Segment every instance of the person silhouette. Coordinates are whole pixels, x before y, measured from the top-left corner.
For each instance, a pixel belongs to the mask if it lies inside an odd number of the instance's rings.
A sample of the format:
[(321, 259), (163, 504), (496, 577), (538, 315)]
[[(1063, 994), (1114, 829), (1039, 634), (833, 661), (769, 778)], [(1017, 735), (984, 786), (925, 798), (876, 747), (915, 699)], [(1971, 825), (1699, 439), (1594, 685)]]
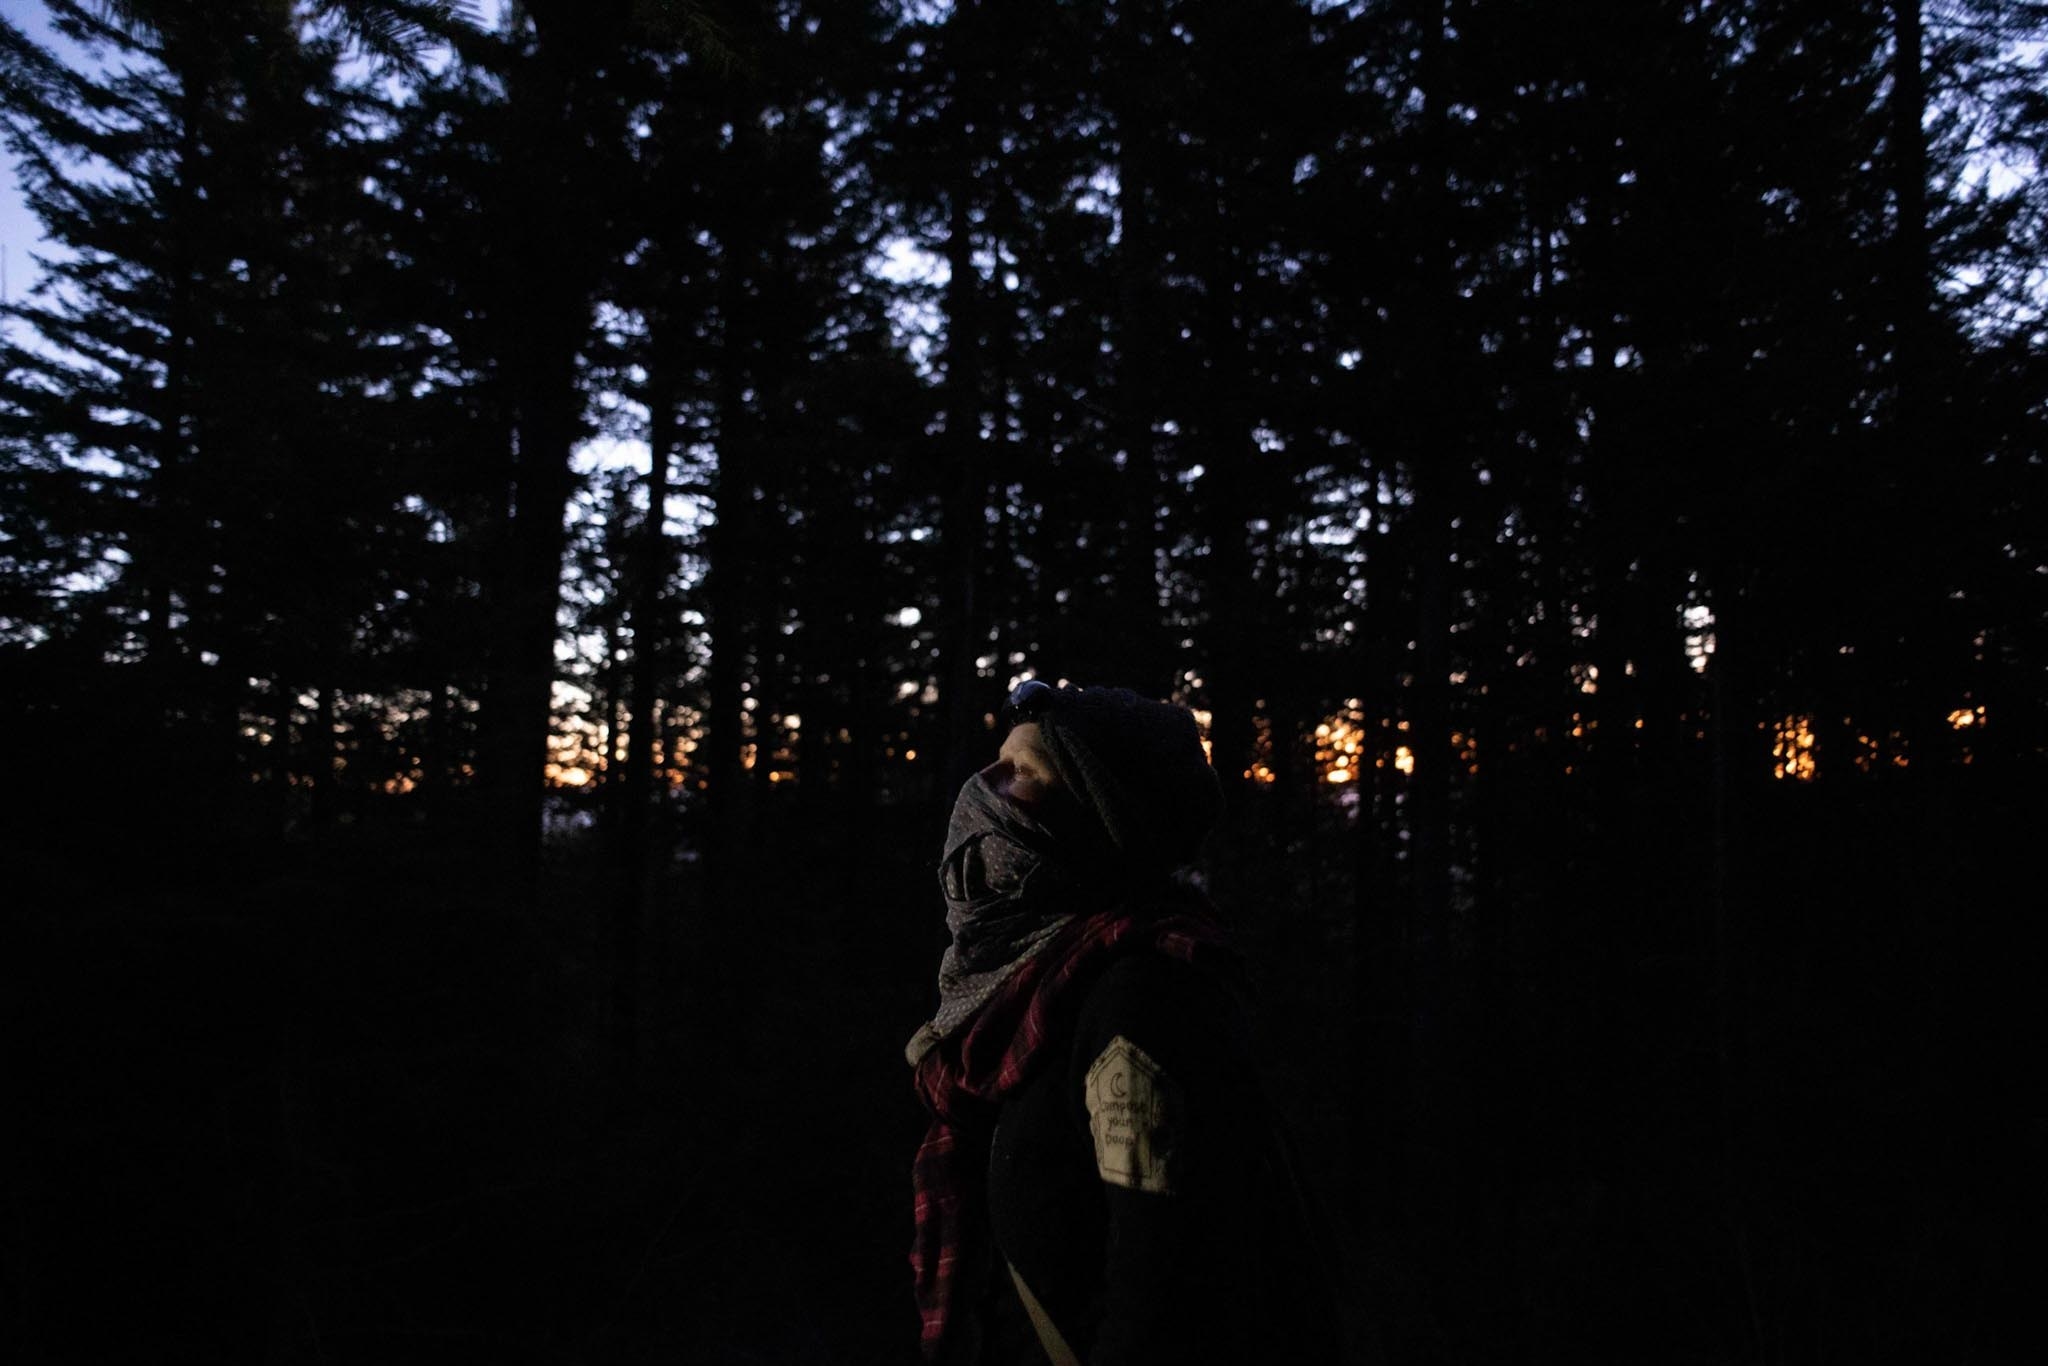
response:
[(931, 1121), (913, 1167), (917, 1232), (912, 1255), (925, 1359), (936, 1362), (1183, 1363), (1338, 1359), (1327, 1262), (1255, 1061), (1244, 969), (1213, 908), (1185, 870), (1222, 813), (1223, 798), (1190, 711), (1121, 689), (1055, 687), (1032, 679), (1008, 697), (1000, 754), (961, 787), (938, 868), (952, 940), (940, 964), (937, 1007), (904, 1050)]

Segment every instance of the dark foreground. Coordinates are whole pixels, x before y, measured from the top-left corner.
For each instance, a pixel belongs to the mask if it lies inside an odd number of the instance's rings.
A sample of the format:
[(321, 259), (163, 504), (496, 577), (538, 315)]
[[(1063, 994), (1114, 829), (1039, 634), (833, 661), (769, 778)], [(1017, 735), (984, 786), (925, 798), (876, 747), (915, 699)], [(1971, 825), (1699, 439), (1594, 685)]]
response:
[[(399, 829), (152, 853), (41, 840), (9, 851), (4, 1353), (11, 1362), (138, 1361), (889, 1363), (910, 1356), (907, 1159), (922, 1125), (899, 1062), (939, 944), (922, 817), (764, 854), (710, 950), (696, 863), (677, 863), (652, 900), (638, 1063), (628, 1074), (604, 1028), (603, 850), (559, 848), (539, 897), (499, 885), (486, 864)], [(2028, 803), (1902, 790), (1848, 804), (1798, 792), (1744, 817), (1742, 855), (1718, 901), (1704, 892), (1695, 837), (1643, 828), (1586, 838), (1492, 885), (1498, 916), (1468, 909), (1448, 935), (1442, 992), (1375, 1011), (1356, 985), (1351, 850), (1333, 816), (1248, 842), (1233, 894), (1258, 966), (1274, 1088), (1343, 1235), (1342, 1270), (1362, 1362), (2012, 1360), (2020, 1246), (2009, 1228), (2043, 1136), (2038, 1087), (2022, 1086), (2031, 854)]]

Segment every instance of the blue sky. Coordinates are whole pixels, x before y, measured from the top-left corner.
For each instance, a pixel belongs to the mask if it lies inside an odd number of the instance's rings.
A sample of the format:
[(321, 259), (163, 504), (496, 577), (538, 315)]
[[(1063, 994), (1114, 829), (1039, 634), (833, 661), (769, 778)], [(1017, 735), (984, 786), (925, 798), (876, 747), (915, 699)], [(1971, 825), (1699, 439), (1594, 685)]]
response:
[[(4, 252), (7, 299), (18, 299), (34, 284), (38, 274), (32, 257), (50, 249), (40, 230), (40, 224), (24, 204), (15, 163), (4, 147), (0, 147), (0, 252)], [(33, 40), (54, 51), (68, 63), (78, 67), (96, 65), (93, 58), (52, 30), (43, 0), (0, 0), (0, 16), (22, 29)], [(478, 23), (496, 24), (501, 0), (470, 0), (470, 8)]]
[[(4, 249), (8, 299), (18, 299), (34, 281), (36, 271), (30, 255), (48, 249), (37, 221), (23, 203), (14, 160), (0, 147), (0, 249)], [(58, 51), (67, 60), (83, 63), (83, 54), (49, 29), (45, 7), (37, 0), (0, 0), (0, 15), (26, 32), (31, 38)]]

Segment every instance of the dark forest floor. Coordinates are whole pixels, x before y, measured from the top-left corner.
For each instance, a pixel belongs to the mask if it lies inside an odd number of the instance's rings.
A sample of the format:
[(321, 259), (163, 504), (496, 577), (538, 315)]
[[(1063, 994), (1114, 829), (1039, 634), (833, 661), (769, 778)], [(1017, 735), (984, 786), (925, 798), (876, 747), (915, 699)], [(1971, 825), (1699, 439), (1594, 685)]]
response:
[[(9, 1361), (664, 1362), (890, 1363), (910, 1356), (908, 1161), (923, 1124), (900, 1061), (942, 942), (928, 864), (911, 821), (754, 862), (723, 948), (701, 941), (697, 865), (678, 863), (651, 901), (639, 1064), (627, 1081), (603, 1041), (602, 852), (559, 850), (534, 905), (503, 892), (484, 866), (398, 833), (192, 851), (165, 862), (20, 849), (6, 929), (8, 1072), (4, 1354)], [(1608, 851), (1607, 874), (1506, 939), (1512, 962), (1476, 987), (1474, 1073), (1423, 1088), (1362, 1085), (1354, 1039), (1350, 884), (1334, 830), (1307, 830), (1241, 858), (1235, 888), (1258, 979), (1272, 1086), (1339, 1232), (1362, 1362), (2006, 1360), (2016, 1247), (2000, 1214), (2029, 1180), (2016, 1164), (2043, 1136), (2015, 1068), (2027, 989), (2027, 804), (1972, 808), (1924, 798), (1892, 804), (1757, 810), (1735, 899), (1728, 1018), (1709, 1020), (1711, 936), (1657, 927), (1699, 910), (1694, 893), (1629, 883), (1661, 850)], [(1416, 1150), (1430, 1134), (1465, 1134), (1454, 1152)]]
[[(15, 1111), (7, 1339), (10, 1360), (609, 1361), (889, 1361), (916, 1336), (905, 1288), (908, 1158), (922, 1124), (901, 1065), (896, 1017), (914, 1018), (928, 966), (873, 950), (843, 888), (798, 888), (798, 861), (762, 878), (747, 912), (763, 965), (732, 964), (736, 1000), (715, 1023), (699, 1020), (679, 997), (680, 920), (652, 924), (640, 1063), (629, 1083), (600, 1044), (596, 912), (602, 874), (560, 859), (537, 912), (507, 910), (445, 856), (376, 844), (302, 849), (247, 878), (130, 887), (110, 900), (40, 898), (15, 912), (10, 962), (29, 969), (10, 993), (12, 1076), (31, 1101)], [(687, 907), (695, 880), (683, 866), (660, 902)], [(897, 950), (918, 937), (909, 921), (886, 941)]]

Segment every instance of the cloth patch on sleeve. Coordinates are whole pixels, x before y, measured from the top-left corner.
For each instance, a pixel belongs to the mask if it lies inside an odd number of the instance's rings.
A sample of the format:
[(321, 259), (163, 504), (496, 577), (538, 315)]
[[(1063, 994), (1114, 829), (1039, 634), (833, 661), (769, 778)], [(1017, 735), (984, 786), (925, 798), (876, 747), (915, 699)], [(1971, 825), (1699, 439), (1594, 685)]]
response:
[(1089, 1069), (1086, 1080), (1086, 1100), (1100, 1177), (1106, 1182), (1141, 1191), (1169, 1194), (1173, 1188), (1173, 1152), (1181, 1109), (1178, 1088), (1153, 1059), (1126, 1037), (1119, 1035), (1113, 1038)]

